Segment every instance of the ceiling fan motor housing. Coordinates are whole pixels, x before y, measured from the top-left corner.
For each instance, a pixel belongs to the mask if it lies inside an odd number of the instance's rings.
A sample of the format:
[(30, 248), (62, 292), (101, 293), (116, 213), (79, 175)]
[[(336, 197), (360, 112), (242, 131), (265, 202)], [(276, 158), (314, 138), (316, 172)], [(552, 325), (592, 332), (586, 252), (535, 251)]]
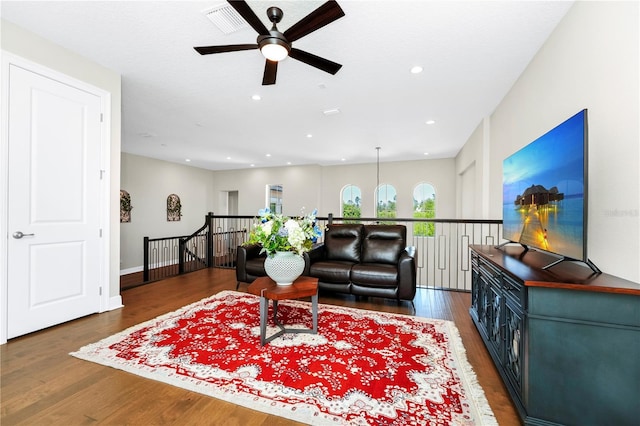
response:
[(263, 47), (270, 44), (276, 44), (284, 47), (287, 51), (289, 53), (291, 49), (291, 45), (284, 36), (283, 34), (276, 30), (269, 31), (270, 35), (259, 35), (257, 38), (257, 42), (258, 46), (261, 51)]
[(267, 15), (269, 19), (273, 24), (273, 25), (268, 35), (258, 35), (257, 39), (257, 43), (260, 50), (267, 45), (278, 45), (284, 47), (288, 54), (291, 49), (291, 45), (283, 34), (277, 29), (276, 24), (280, 22), (283, 16), (283, 12), (279, 7), (272, 6), (267, 9)]

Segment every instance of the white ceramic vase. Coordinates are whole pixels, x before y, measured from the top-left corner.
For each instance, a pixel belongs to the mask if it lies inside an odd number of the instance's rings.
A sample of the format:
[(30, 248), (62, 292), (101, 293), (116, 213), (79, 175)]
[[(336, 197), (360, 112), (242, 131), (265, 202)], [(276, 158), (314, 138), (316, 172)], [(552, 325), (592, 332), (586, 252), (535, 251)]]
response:
[(277, 252), (270, 256), (266, 257), (264, 265), (265, 270), (268, 276), (279, 285), (290, 285), (303, 273), (305, 265), (304, 258), (296, 253), (294, 252)]

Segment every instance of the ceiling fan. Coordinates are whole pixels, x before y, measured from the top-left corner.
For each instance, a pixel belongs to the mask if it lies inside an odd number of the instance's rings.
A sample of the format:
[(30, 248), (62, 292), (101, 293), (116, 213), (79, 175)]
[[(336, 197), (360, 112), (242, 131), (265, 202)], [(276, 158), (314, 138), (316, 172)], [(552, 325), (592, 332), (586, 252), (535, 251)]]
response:
[(213, 46), (193, 47), (196, 51), (202, 55), (247, 50), (259, 49), (266, 58), (266, 62), (263, 77), (262, 85), (275, 85), (278, 62), (288, 56), (331, 74), (336, 74), (342, 65), (301, 50), (292, 47), (292, 42), (297, 40), (340, 18), (345, 15), (340, 6), (333, 0), (328, 1), (282, 33), (277, 29), (276, 24), (280, 22), (283, 16), (282, 10), (277, 7), (269, 7), (266, 12), (273, 25), (270, 31), (266, 27), (244, 0), (236, 1), (228, 0), (228, 2), (247, 22), (258, 34), (256, 44), (244, 44)]

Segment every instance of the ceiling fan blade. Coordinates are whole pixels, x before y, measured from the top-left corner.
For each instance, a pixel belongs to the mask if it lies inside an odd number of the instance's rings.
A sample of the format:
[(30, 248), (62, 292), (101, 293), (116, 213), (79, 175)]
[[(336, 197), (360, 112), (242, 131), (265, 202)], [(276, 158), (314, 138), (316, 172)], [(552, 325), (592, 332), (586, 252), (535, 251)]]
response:
[(333, 75), (337, 73), (341, 69), (342, 65), (312, 54), (295, 48), (292, 48), (289, 54), (290, 57), (322, 70)]
[(272, 85), (276, 83), (276, 78), (278, 63), (277, 61), (266, 60), (263, 78), (262, 85)]
[(258, 44), (239, 44), (237, 45), (232, 45), (212, 46), (194, 47), (195, 50), (202, 55), (230, 52), (246, 50), (258, 49)]
[(290, 42), (294, 41), (340, 18), (346, 14), (344, 12), (335, 0), (330, 0), (325, 3), (305, 17), (303, 18), (283, 33), (287, 40)]
[(244, 0), (240, 1), (241, 0), (228, 0), (228, 2), (245, 20), (258, 34), (263, 35), (269, 35), (269, 31), (262, 21), (260, 20), (254, 12)]

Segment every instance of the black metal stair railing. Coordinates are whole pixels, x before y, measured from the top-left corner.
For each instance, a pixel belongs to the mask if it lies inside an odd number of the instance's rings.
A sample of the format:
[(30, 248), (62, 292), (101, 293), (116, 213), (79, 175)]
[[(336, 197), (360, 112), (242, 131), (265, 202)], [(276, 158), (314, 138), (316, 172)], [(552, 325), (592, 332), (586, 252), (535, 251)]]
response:
[[(407, 244), (417, 248), (418, 286), (422, 287), (464, 291), (471, 291), (471, 261), (468, 246), (475, 244), (483, 244), (496, 245), (502, 242), (502, 220), (486, 220), (395, 218), (349, 218), (335, 217), (330, 213), (327, 217), (317, 217), (318, 225), (322, 228), (331, 223), (358, 222), (369, 224), (393, 222), (407, 226)], [(190, 236), (159, 238), (144, 238), (144, 282), (152, 281), (208, 267), (235, 268), (237, 248), (248, 240), (250, 229), (256, 218), (252, 216), (235, 216), (231, 215), (217, 216), (209, 212), (205, 217), (205, 224)]]

